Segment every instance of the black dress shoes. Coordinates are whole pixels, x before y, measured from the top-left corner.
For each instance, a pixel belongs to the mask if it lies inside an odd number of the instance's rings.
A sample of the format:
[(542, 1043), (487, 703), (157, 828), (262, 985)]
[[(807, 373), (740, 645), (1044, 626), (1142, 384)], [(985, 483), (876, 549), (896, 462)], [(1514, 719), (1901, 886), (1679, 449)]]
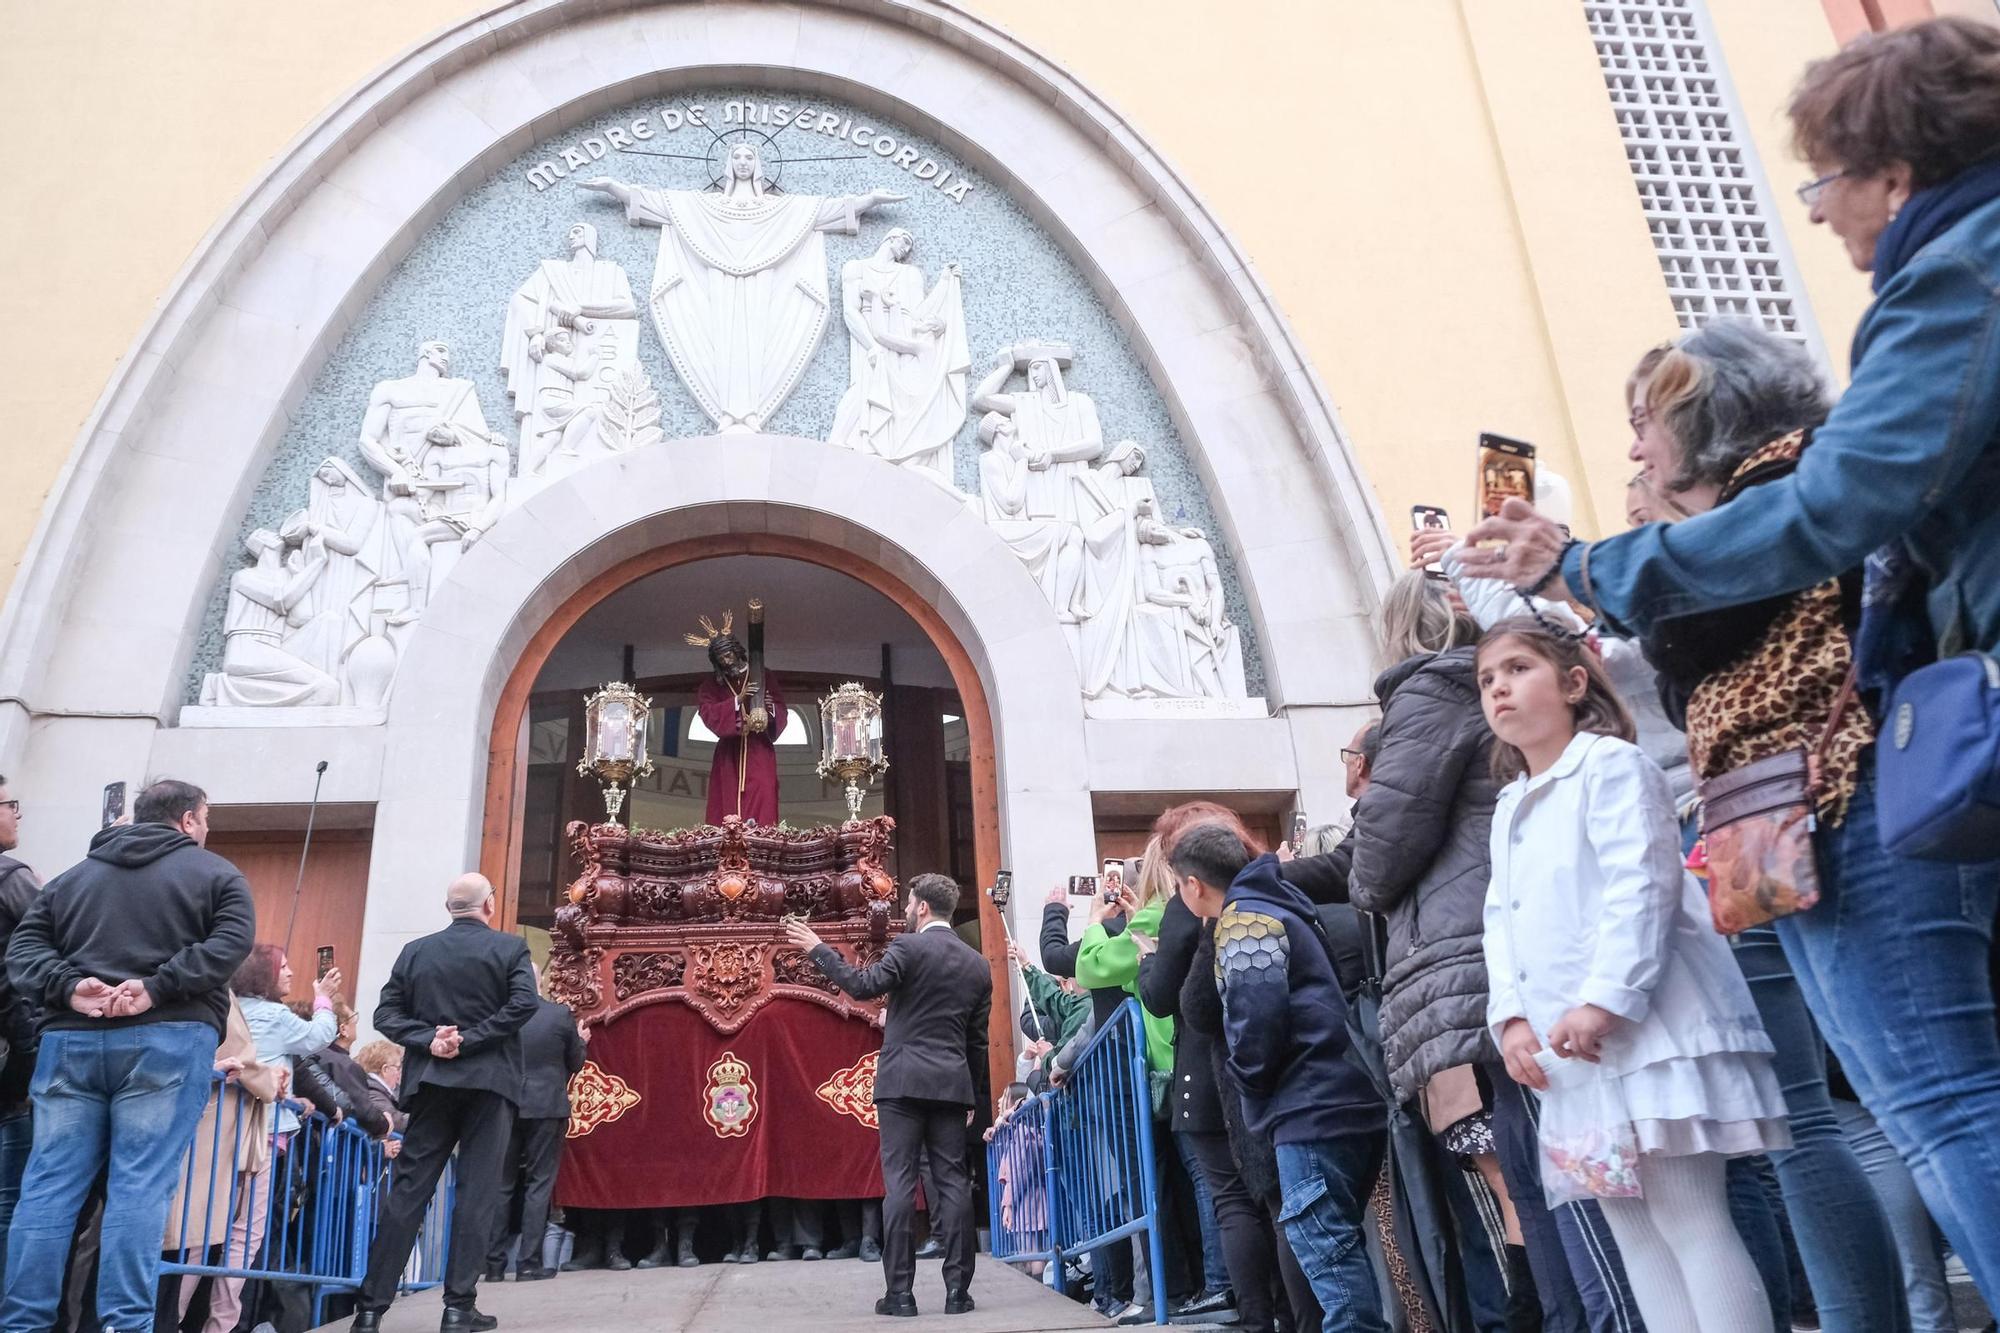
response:
[(490, 1283), (498, 1283), (504, 1281), (506, 1273), (506, 1263), (502, 1262), (490, 1262), (486, 1265), (484, 1273), (484, 1280)]
[(557, 1269), (536, 1265), (528, 1265), (516, 1268), (516, 1282), (526, 1282), (548, 1280), (557, 1276)]
[(975, 1309), (975, 1302), (966, 1289), (948, 1291), (943, 1311), (949, 1315), (969, 1313)]
[(875, 1303), (875, 1311), (878, 1315), (896, 1317), (916, 1317), (919, 1312), (912, 1293), (905, 1292), (886, 1294)]
[(363, 1310), (357, 1311), (349, 1333), (380, 1333), (381, 1312)]
[(497, 1317), (481, 1313), (474, 1307), (445, 1307), (440, 1327), (441, 1333), (485, 1333), (498, 1327), (499, 1321)]

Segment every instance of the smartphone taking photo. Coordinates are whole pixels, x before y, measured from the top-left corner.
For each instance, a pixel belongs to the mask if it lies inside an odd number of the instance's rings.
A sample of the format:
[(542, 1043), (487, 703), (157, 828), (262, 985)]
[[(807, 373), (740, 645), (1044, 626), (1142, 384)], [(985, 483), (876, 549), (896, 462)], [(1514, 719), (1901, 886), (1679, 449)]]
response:
[[(1411, 510), (1412, 532), (1419, 533), (1430, 531), (1450, 532), (1450, 519), (1447, 510), (1441, 507), (1425, 505), (1412, 505)], [(1440, 579), (1446, 576), (1440, 561), (1432, 561), (1423, 566), (1427, 576)]]
[(318, 946), (317, 950), (315, 980), (324, 979), (333, 966), (334, 958), (334, 947), (329, 945)]
[(1488, 432), (1479, 435), (1477, 481), (1477, 511), (1482, 518), (1496, 516), (1506, 499), (1518, 498), (1532, 504), (1535, 496), (1535, 445)]

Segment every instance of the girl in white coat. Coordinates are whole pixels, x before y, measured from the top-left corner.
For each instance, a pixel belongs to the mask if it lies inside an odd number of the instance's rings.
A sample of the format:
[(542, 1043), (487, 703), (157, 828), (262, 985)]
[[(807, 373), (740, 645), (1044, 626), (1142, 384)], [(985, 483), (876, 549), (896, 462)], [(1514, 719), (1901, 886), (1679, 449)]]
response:
[(1639, 1148), (1640, 1197), (1600, 1200), (1624, 1257), (1631, 1286), (1651, 1333), (1764, 1333), (1772, 1317), (1756, 1270), (1731, 1221), (1723, 1178), (1726, 1158), (1790, 1147), (1786, 1110), (1757, 1011), (1724, 941), (1713, 932), (1700, 888), (1683, 868), (1673, 800), (1664, 773), (1634, 745), (1631, 718), (1589, 650), (1527, 619), (1496, 624), (1480, 641), (1476, 666), (1484, 711), (1496, 735), (1495, 772), (1516, 777), (1499, 795), (1492, 830), (1492, 879), (1485, 906), (1484, 951), (1490, 978), (1489, 1023), (1512, 1078), (1539, 1091), (1548, 1087), (1537, 1053), (1598, 1064), (1616, 1080)]

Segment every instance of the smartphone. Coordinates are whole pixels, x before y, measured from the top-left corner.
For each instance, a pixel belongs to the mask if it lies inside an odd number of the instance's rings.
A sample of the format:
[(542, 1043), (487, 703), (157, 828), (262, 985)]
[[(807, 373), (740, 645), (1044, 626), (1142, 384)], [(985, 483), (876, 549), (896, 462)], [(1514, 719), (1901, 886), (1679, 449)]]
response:
[(1298, 853), (1308, 831), (1307, 816), (1303, 810), (1296, 810), (1291, 819), (1289, 844), (1295, 854)]
[[(1414, 504), (1411, 508), (1412, 532), (1439, 531), (1450, 532), (1450, 520), (1447, 510), (1441, 507)], [(1442, 579), (1445, 575), (1441, 562), (1434, 561), (1424, 565), (1424, 572), (1430, 577)]]
[(317, 948), (315, 980), (324, 979), (333, 966), (334, 958), (334, 947), (329, 945), (324, 945)]
[(1004, 908), (1009, 901), (1011, 893), (1012, 875), (1010, 870), (1002, 868), (997, 871), (994, 883), (990, 892), (990, 896), (994, 902)]
[(1068, 884), (1068, 894), (1075, 896), (1092, 896), (1098, 892), (1098, 876), (1092, 875), (1074, 875), (1069, 877)]
[(1479, 435), (1477, 481), (1477, 511), (1482, 518), (1496, 515), (1507, 498), (1518, 498), (1533, 504), (1535, 492), (1535, 446), (1529, 443), (1489, 433)]
[(127, 783), (121, 780), (106, 784), (103, 790), (102, 817), (101, 828), (109, 828), (126, 814)]

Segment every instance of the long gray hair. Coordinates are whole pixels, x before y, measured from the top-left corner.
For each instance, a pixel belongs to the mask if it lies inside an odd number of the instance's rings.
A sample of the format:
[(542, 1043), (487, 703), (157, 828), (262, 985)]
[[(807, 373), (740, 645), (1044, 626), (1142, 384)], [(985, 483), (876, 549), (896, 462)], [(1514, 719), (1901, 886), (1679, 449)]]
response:
[(1397, 579), (1384, 597), (1380, 613), (1385, 667), (1422, 653), (1433, 653), (1477, 642), (1480, 633), (1477, 623), (1467, 614), (1452, 606), (1443, 581), (1428, 577), (1420, 570), (1410, 570)]
[(1724, 485), (1748, 455), (1777, 437), (1824, 422), (1833, 397), (1813, 357), (1801, 345), (1768, 332), (1748, 319), (1717, 320), (1681, 337), (1657, 362), (1643, 387), (1646, 410), (1662, 421), (1676, 443), (1679, 462), (1675, 474), (1664, 483), (1670, 493), (1702, 484)]

